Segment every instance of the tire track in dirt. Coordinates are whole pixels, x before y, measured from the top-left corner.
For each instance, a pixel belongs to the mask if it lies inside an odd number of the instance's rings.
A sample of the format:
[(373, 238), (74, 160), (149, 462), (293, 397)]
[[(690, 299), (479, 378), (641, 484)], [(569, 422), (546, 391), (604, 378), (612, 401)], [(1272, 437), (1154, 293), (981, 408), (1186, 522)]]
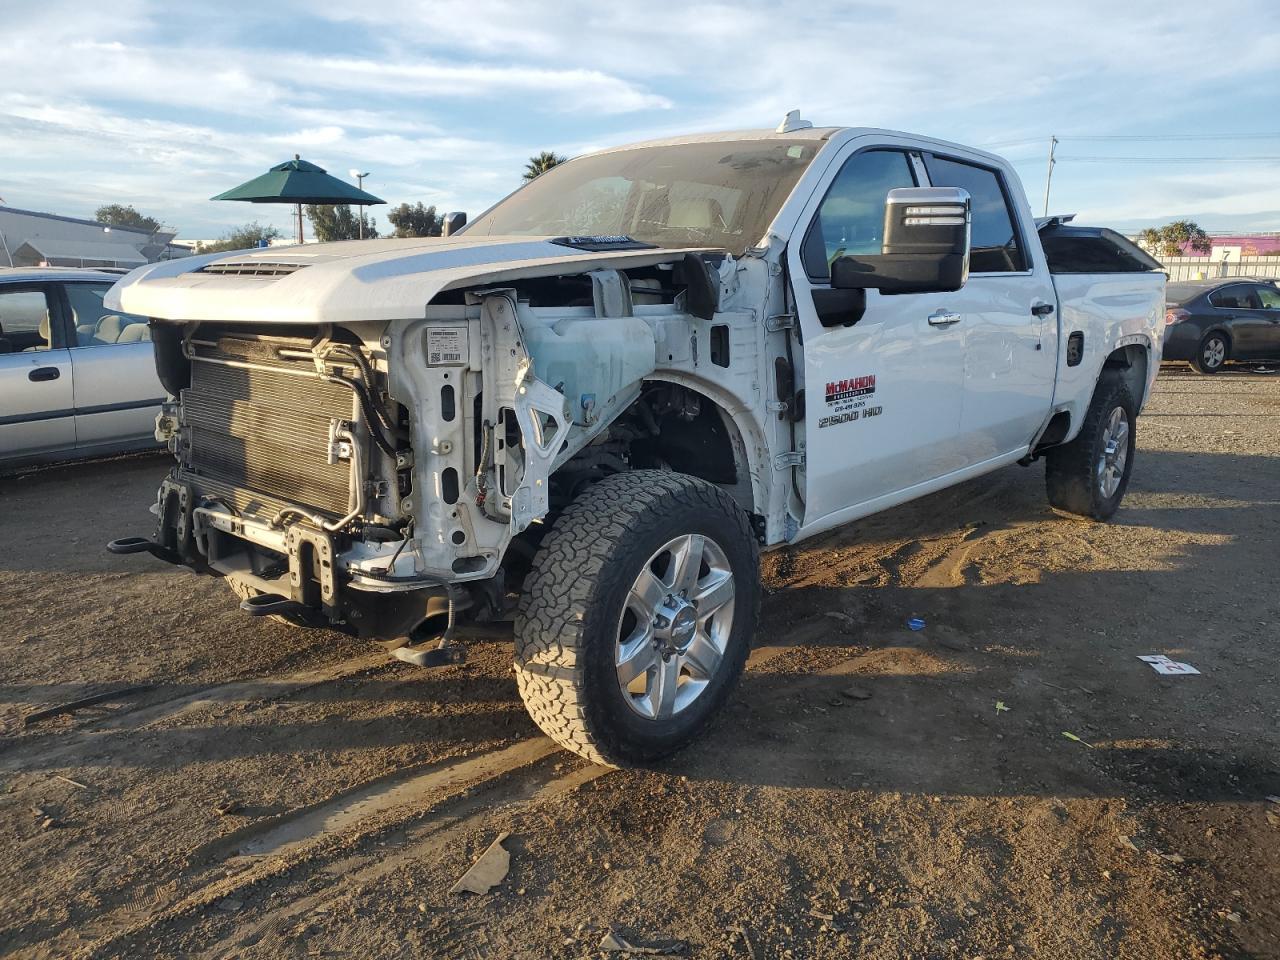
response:
[[(571, 758), (575, 768), (560, 775), (550, 762), (552, 757), (569, 757), (548, 737), (534, 737), (466, 758), (401, 771), (360, 784), (326, 800), (247, 826), (191, 853), (194, 885), (175, 899), (173, 889), (134, 890), (123, 905), (82, 925), (78, 935), (95, 937), (92, 943), (74, 948), (76, 956), (109, 956), (128, 941), (154, 933), (160, 926), (242, 895), (258, 884), (290, 874), (312, 877), (326, 873), (348, 882), (376, 880), (409, 861), (436, 854), (448, 843), (477, 824), (496, 806), (527, 805), (553, 799), (615, 771)], [(255, 922), (237, 924), (233, 932), (201, 956), (224, 957), (279, 932), (289, 921), (340, 895), (327, 884), (324, 890), (280, 905)], [(792, 647), (778, 646), (755, 650), (747, 668), (753, 671), (791, 651)], [(374, 841), (402, 833), (403, 845), (392, 855)], [(205, 702), (192, 697), (164, 717), (176, 716)], [(355, 661), (328, 667), (330, 673)], [(309, 671), (310, 680), (322, 671)]]
[[(166, 905), (141, 915), (135, 902), (80, 928), (96, 939), (75, 949), (75, 956), (91, 957), (138, 954), (128, 942), (155, 932), (160, 926), (243, 895), (260, 883), (300, 871), (311, 877), (325, 873), (346, 881), (377, 878), (411, 858), (425, 856), (483, 817), (494, 806), (549, 798), (613, 771), (608, 768), (583, 765), (564, 775), (558, 774), (549, 759), (561, 751), (549, 738), (523, 739), (503, 748), (383, 781), (379, 787), (358, 791), (279, 818), (236, 837), (230, 855), (200, 870), (194, 884)], [(238, 923), (230, 939), (237, 941), (280, 924), (334, 895), (327, 889), (304, 899), (289, 901), (252, 924)], [(371, 841), (401, 832), (406, 846), (392, 856)], [(160, 900), (152, 894), (141, 901)]]
[(256, 678), (210, 685), (178, 696), (117, 711), (106, 717), (89, 721), (72, 731), (50, 733), (59, 740), (52, 748), (45, 737), (16, 739), (0, 746), (0, 769), (16, 771), (27, 769), (30, 762), (37, 761), (42, 768), (52, 766), (63, 760), (71, 760), (99, 735), (135, 731), (157, 722), (172, 720), (216, 706), (236, 702), (268, 702), (296, 695), (309, 689), (396, 664), (383, 650), (277, 678)]

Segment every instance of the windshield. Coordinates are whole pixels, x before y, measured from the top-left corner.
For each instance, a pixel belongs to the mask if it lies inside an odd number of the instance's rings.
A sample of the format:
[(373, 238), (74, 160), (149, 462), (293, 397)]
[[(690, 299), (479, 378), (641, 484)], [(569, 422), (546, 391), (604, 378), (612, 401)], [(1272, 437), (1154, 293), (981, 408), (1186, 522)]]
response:
[(634, 148), (581, 157), (550, 169), (504, 200), (466, 228), (465, 233), (489, 235), (578, 236), (623, 236), (665, 247), (718, 247), (736, 255), (757, 244), (822, 143), (811, 140), (772, 139), (710, 142)]

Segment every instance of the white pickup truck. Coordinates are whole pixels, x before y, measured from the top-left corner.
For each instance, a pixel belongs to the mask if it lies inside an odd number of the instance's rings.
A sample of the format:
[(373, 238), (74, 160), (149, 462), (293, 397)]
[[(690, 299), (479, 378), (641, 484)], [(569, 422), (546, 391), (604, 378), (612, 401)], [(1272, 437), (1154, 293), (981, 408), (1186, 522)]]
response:
[(177, 459), (158, 494), (156, 535), (113, 541), (114, 553), (149, 553), (229, 580), (247, 611), (399, 642), (398, 656), (428, 666), (462, 660), (461, 621), (507, 618), (514, 609), (516, 680), (533, 719), (560, 744), (602, 764), (647, 762), (684, 746), (725, 702), (744, 666), (760, 606), (758, 555), (995, 469), (1045, 459), (1049, 503), (1063, 511), (1104, 521), (1118, 508), (1134, 463), (1134, 425), (1160, 363), (1165, 278), (1155, 261), (1111, 231), (1034, 221), (1017, 177), (1002, 158), (948, 142), (872, 128), (816, 128), (792, 115), (776, 130), (677, 137), (585, 155), (548, 171), (448, 238), (361, 241), (200, 256), (140, 268), (112, 288), (111, 307), (151, 318), (158, 373), (171, 397), (156, 425)]

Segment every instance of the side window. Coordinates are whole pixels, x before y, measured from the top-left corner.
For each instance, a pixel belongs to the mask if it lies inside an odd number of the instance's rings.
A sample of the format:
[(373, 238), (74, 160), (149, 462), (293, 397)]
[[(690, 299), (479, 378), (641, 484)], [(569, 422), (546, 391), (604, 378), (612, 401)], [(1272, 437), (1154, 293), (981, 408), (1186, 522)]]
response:
[(1215, 291), (1209, 295), (1209, 302), (1216, 307), (1230, 309), (1258, 309), (1261, 305), (1258, 297), (1248, 285), (1242, 284), (1235, 284)]
[(835, 258), (845, 255), (879, 255), (882, 251), (886, 195), (891, 189), (917, 186), (907, 155), (898, 150), (871, 150), (856, 154), (845, 163), (834, 180), (805, 236), (801, 251), (806, 272), (811, 279), (824, 280), (830, 277), (830, 264)]
[(1267, 285), (1259, 285), (1256, 289), (1256, 293), (1260, 301), (1261, 309), (1280, 310), (1280, 290), (1273, 286)]
[(75, 346), (84, 347), (136, 342), (151, 340), (150, 329), (145, 318), (130, 314), (113, 312), (104, 306), (103, 300), (111, 284), (101, 283), (66, 283), (64, 287), (76, 336)]
[(970, 271), (976, 273), (1005, 272), (1020, 272), (1028, 269), (1026, 257), (1020, 243), (1013, 214), (1000, 178), (996, 171), (971, 164), (931, 155), (926, 155), (926, 166), (932, 185), (938, 187), (956, 187), (964, 189), (970, 194), (972, 217)]
[(41, 351), (53, 348), (51, 340), (50, 304), (45, 289), (39, 288), (7, 289), (0, 286), (0, 354)]

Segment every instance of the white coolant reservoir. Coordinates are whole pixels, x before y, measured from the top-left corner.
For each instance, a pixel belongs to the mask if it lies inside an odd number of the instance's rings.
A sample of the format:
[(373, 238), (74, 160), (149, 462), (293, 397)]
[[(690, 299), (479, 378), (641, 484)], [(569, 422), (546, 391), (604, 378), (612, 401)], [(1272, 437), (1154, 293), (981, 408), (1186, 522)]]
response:
[(655, 336), (650, 326), (640, 317), (571, 317), (547, 320), (525, 316), (522, 323), (527, 349), (532, 358), (535, 377), (564, 393), (575, 424), (586, 426), (595, 421), (599, 413), (619, 391), (650, 374), (655, 368)]

